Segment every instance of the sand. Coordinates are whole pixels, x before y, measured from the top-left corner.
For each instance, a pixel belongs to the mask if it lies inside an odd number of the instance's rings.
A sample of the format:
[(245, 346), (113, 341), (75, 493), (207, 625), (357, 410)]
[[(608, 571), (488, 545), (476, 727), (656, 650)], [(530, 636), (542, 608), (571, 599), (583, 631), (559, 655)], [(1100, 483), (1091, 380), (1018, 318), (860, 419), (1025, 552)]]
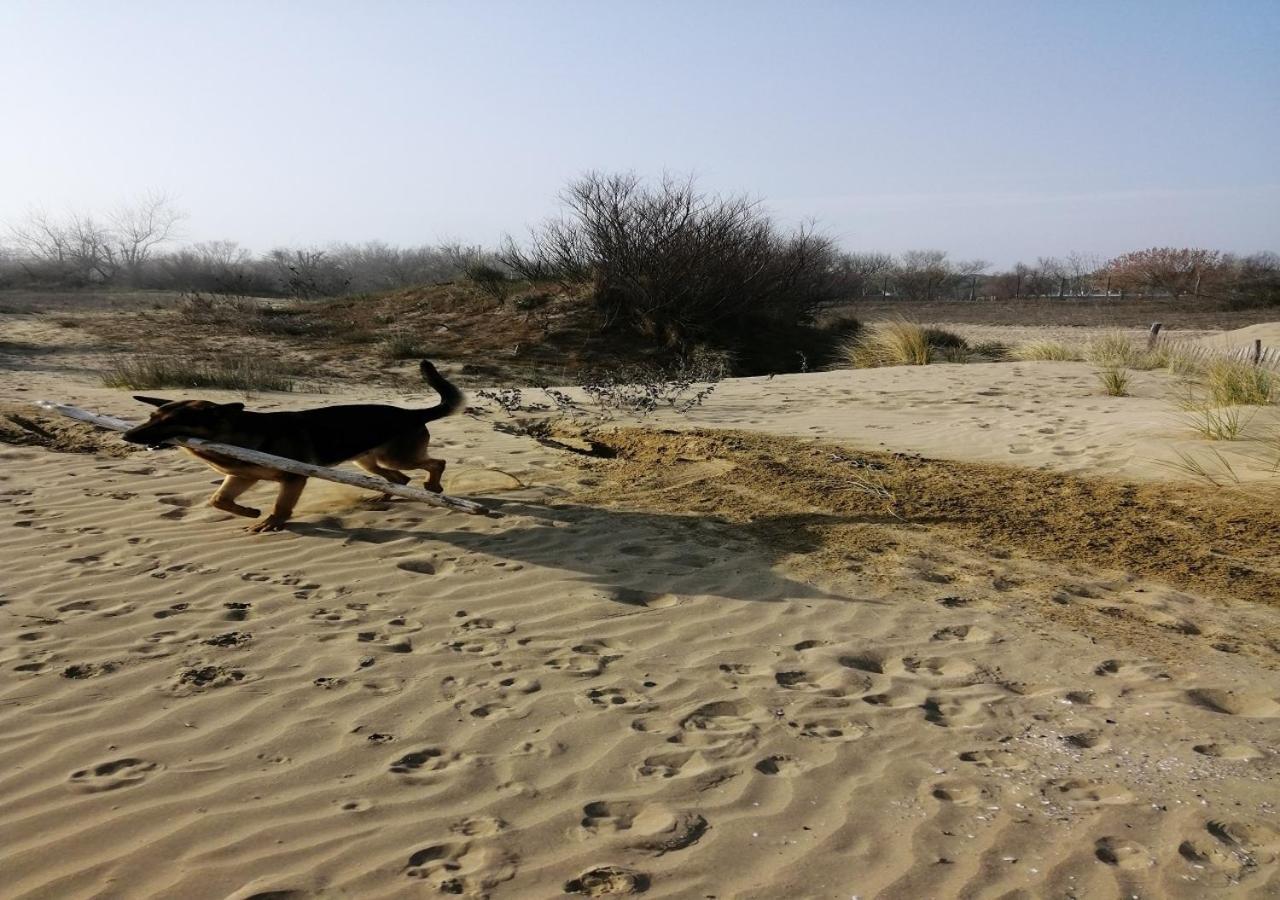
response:
[[(942, 526), (869, 517), (843, 553), (806, 552), (725, 510), (792, 512), (786, 485), (726, 476), (743, 458), (695, 452), (640, 476), (626, 462), (583, 459), (500, 429), (503, 412), (437, 422), (435, 447), (449, 462), (445, 488), (498, 505), (508, 517), (483, 520), (312, 481), (286, 534), (245, 535), (240, 521), (202, 505), (214, 475), (178, 452), (53, 452), (46, 444), (0, 444), (0, 736), (0, 879), (6, 897), (538, 897), (639, 894), (666, 898), (1265, 897), (1280, 894), (1280, 641), (1280, 608), (1218, 584), (1197, 588), (1075, 559), (1043, 559), (1020, 545), (976, 545)], [(1137, 373), (1133, 398), (1102, 398), (1086, 364), (1022, 363), (828, 373), (728, 382), (692, 414), (651, 416), (652, 429), (725, 428), (938, 458), (1173, 485), (1170, 447), (1208, 452), (1175, 418), (1163, 373)], [(7, 413), (40, 396), (132, 418), (144, 409), (74, 366), (25, 351), (7, 356), (0, 392)], [(326, 394), (254, 397), (258, 409), (400, 397), (336, 387)], [(1273, 482), (1243, 463), (1242, 503), (1274, 503)]]

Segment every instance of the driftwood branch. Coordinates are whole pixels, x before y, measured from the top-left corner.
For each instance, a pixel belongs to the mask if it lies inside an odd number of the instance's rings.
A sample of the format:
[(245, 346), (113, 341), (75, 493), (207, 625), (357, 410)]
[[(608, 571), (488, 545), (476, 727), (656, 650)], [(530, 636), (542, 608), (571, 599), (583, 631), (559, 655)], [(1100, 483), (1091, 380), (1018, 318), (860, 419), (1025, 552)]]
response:
[[(503, 515), (475, 502), (392, 483), (376, 477), (314, 465), (249, 449), (196, 438), (181, 438), (167, 442), (175, 445), (211, 451), (248, 462), (295, 474), (322, 479), (345, 485), (402, 497), (461, 512), (497, 518)], [(36, 405), (69, 418), (117, 431), (126, 431), (136, 424), (125, 420), (93, 413), (72, 406), (39, 400)]]

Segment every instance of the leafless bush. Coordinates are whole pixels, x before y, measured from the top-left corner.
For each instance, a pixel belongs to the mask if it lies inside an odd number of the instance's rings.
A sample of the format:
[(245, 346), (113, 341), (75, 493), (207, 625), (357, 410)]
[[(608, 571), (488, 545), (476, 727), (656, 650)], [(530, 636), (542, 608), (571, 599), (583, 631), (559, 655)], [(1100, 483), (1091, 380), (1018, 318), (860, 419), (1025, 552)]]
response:
[(501, 261), (518, 274), (531, 280), (555, 278), (567, 283), (590, 281), (606, 326), (621, 326), (677, 344), (716, 341), (775, 324), (790, 326), (811, 323), (816, 309), (840, 296), (839, 259), (830, 241), (807, 228), (783, 235), (756, 202), (742, 197), (719, 197), (698, 192), (691, 180), (681, 181), (666, 176), (656, 187), (646, 187), (637, 176), (591, 173), (571, 183), (562, 194), (565, 214), (536, 228), (526, 249), (508, 239), (500, 255)]

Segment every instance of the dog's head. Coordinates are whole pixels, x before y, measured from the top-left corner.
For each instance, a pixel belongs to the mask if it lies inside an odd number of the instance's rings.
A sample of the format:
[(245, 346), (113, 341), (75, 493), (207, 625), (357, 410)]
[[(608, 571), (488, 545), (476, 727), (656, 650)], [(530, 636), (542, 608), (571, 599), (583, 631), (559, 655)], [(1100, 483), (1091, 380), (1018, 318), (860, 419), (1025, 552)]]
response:
[(166, 399), (144, 396), (134, 396), (136, 400), (157, 407), (147, 421), (123, 433), (124, 440), (134, 443), (155, 446), (173, 438), (195, 438), (216, 439), (226, 431), (229, 418), (243, 411), (244, 403), (219, 404), (203, 400), (191, 400), (171, 401)]

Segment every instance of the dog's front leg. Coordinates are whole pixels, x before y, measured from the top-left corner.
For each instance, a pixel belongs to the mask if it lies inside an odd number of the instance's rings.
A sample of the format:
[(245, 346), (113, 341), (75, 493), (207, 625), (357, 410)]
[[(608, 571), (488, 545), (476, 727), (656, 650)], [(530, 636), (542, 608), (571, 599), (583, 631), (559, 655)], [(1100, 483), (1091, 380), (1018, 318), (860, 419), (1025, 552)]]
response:
[(258, 533), (280, 531), (288, 521), (307, 482), (307, 476), (287, 475), (281, 478), (281, 485), (271, 513), (260, 522), (245, 529), (251, 533)]
[(257, 518), (260, 514), (259, 509), (243, 506), (236, 502), (237, 498), (253, 485), (257, 483), (257, 479), (228, 474), (221, 485), (210, 498), (209, 504), (218, 509), (237, 515), (253, 518)]

